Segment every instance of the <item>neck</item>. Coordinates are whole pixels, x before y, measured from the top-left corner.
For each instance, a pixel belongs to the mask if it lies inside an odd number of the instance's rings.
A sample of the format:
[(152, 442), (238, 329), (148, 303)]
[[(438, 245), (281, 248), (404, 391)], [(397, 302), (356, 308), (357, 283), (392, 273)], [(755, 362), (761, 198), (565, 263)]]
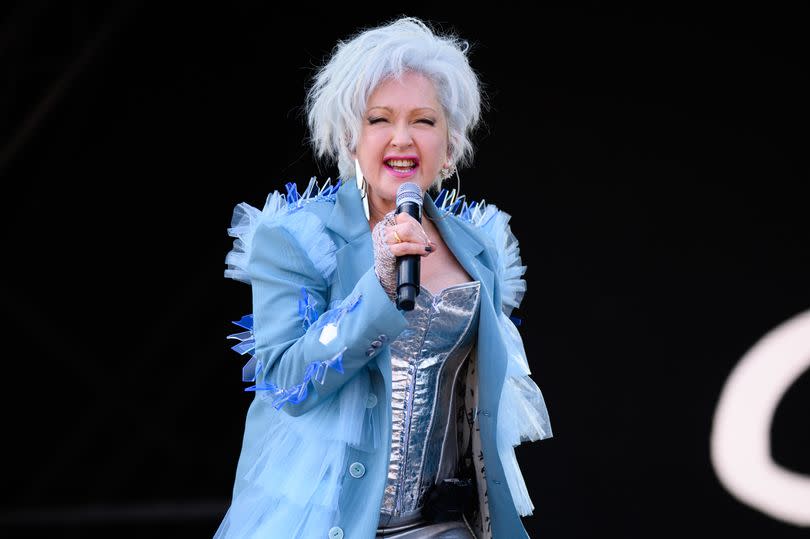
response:
[(396, 207), (395, 203), (387, 203), (389, 202), (376, 198), (369, 193), (367, 194), (369, 205), (369, 225), (372, 230), (377, 223), (382, 220), (387, 213), (391, 211), (395, 211)]

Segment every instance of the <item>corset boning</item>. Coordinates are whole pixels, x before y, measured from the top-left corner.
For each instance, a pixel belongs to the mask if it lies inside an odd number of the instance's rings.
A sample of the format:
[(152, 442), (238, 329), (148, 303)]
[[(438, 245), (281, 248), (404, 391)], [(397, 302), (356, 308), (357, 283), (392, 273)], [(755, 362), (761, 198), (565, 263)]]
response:
[(379, 527), (393, 528), (421, 521), (421, 511), (430, 488), (444, 479), (454, 477), (460, 461), (455, 417), (457, 384), (462, 383), (459, 372), (474, 343), (479, 319), (480, 281), (473, 281), (447, 287), (434, 296), (423, 287), (417, 296), (414, 309), (403, 313), (409, 324), (390, 345), (392, 377), (392, 443), (387, 479), (380, 510)]

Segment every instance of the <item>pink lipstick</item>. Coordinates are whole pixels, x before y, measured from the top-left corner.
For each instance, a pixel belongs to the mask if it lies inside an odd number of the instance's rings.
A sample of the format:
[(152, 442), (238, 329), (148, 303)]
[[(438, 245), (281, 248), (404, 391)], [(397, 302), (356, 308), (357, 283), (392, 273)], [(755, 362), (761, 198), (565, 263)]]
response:
[[(403, 179), (404, 178), (408, 178), (414, 175), (419, 165), (419, 157), (412, 155), (399, 156), (397, 155), (389, 155), (384, 158), (384, 165), (391, 175), (397, 178)], [(403, 172), (395, 169), (387, 164), (386, 161), (393, 160), (398, 160), (400, 159), (413, 161), (414, 165), (410, 170)]]

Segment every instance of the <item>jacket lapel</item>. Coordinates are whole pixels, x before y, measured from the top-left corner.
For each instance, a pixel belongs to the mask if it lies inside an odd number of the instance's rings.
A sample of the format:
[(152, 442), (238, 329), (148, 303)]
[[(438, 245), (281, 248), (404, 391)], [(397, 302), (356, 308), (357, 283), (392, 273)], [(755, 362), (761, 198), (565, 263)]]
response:
[(353, 177), (341, 184), (337, 192), (336, 201), (329, 217), (325, 223), (325, 227), (332, 231), (345, 241), (344, 245), (339, 245), (336, 254), (337, 275), (339, 279), (339, 286), (341, 297), (345, 296), (351, 291), (355, 284), (374, 263), (373, 245), (371, 240), (369, 224), (366, 219), (361, 196)]
[(473, 225), (461, 221), (459, 217), (447, 214), (437, 208), (430, 194), (426, 193), (423, 200), (423, 208), (424, 214), (432, 218), (444, 241), (459, 262), (473, 280), (480, 280), (491, 300), (495, 299), (493, 287), (494, 281), (494, 273), (491, 266), (491, 259), (485, 248), (483, 241), (472, 229)]

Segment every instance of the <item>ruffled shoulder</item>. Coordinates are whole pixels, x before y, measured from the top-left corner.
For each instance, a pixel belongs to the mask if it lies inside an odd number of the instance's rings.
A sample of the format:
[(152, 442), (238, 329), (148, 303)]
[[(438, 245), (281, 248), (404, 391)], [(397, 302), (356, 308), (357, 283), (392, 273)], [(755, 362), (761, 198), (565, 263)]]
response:
[[(229, 268), (224, 271), (225, 276), (251, 285), (251, 278), (248, 268), (255, 232), (259, 224), (278, 223), (289, 231), (307, 253), (314, 266), (328, 283), (336, 267), (336, 246), (326, 231), (317, 207), (322, 204), (335, 204), (336, 194), (342, 183), (340, 179), (333, 187), (329, 178), (319, 187), (314, 176), (302, 194), (298, 194), (297, 185), (292, 182), (286, 184), (286, 195), (275, 191), (269, 194), (261, 211), (243, 201), (235, 207), (231, 226), (228, 230), (229, 235), (235, 238), (232, 249), (226, 256), (225, 261)], [(240, 342), (230, 348), (247, 359), (242, 369), (242, 381), (255, 382), (263, 367), (255, 353), (255, 336), (252, 313), (241, 316), (241, 320), (231, 322), (244, 330), (226, 337)], [(273, 389), (272, 394), (281, 404), (299, 394), (305, 398), (308, 379), (330, 367), (342, 372), (341, 362), (342, 353), (323, 364), (312, 364), (308, 373), (309, 377), (293, 388), (282, 391), (272, 387), (258, 388), (255, 384), (244, 391), (255, 391), (259, 389)], [(305, 322), (310, 322), (312, 310), (306, 295), (306, 290), (302, 288), (303, 297), (299, 301), (299, 311)], [(274, 246), (261, 246), (270, 250)]]
[[(526, 290), (526, 282), (522, 277), (527, 267), (522, 264), (518, 240), (512, 232), (509, 223), (511, 215), (492, 204), (488, 204), (485, 200), (468, 202), (463, 195), (455, 198), (455, 189), (448, 196), (447, 189), (442, 189), (435, 202), (436, 207), (446, 213), (450, 213), (462, 220), (469, 223), (482, 232), (481, 237), (491, 241), (497, 256), (496, 271), (500, 286), (503, 312), (509, 317), (513, 309), (519, 307)], [(520, 318), (512, 317), (513, 322), (520, 325)]]
[(305, 209), (312, 210), (317, 203), (335, 204), (337, 193), (342, 183), (341, 179), (333, 186), (329, 177), (320, 187), (313, 176), (303, 193), (299, 194), (296, 183), (290, 182), (286, 184), (286, 195), (277, 190), (269, 194), (261, 211), (244, 201), (235, 206), (230, 226), (227, 231), (230, 236), (235, 238), (232, 249), (226, 254), (225, 261), (228, 267), (224, 272), (225, 277), (250, 284), (251, 280), (247, 270), (254, 233), (260, 222), (277, 222), (289, 230), (306, 251), (313, 263), (325, 280), (329, 281), (336, 266), (335, 250), (336, 246), (324, 229), (323, 222), (314, 211), (300, 211)]

